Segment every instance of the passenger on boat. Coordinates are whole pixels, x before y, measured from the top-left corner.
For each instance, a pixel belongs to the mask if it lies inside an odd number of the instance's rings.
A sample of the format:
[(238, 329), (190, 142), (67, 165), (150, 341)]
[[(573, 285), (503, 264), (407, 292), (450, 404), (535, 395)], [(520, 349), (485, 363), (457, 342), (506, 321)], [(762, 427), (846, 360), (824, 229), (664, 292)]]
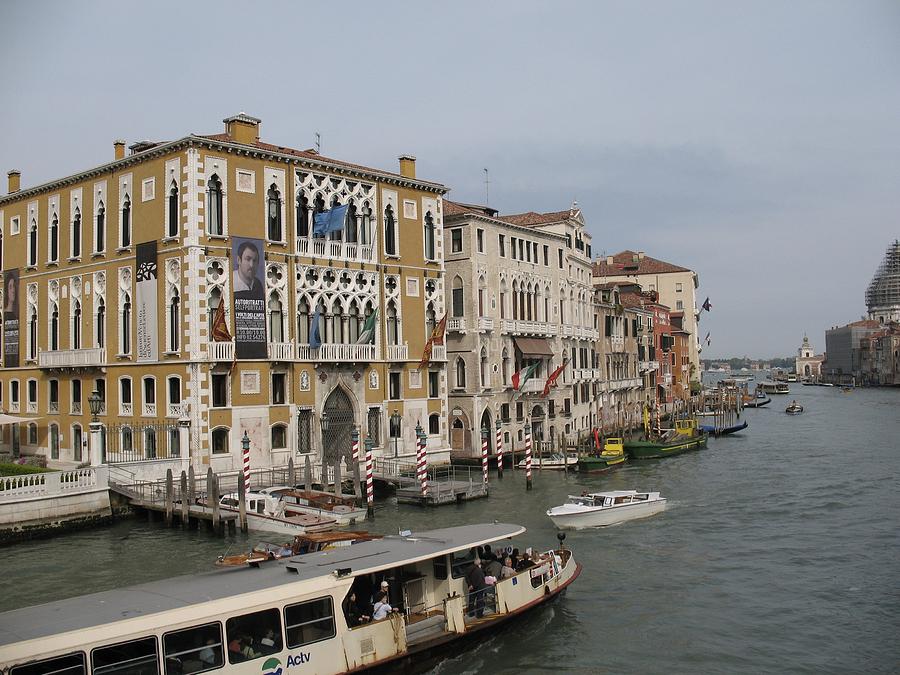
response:
[(503, 565), (497, 558), (492, 556), (490, 560), (485, 563), (483, 567), (486, 576), (492, 576), (498, 579), (501, 575)]
[(205, 666), (210, 667), (217, 665), (217, 659), (214, 647), (217, 643), (212, 637), (206, 640), (206, 645), (199, 653), (199, 659)]
[(361, 611), (357, 603), (356, 591), (352, 591), (344, 601), (343, 608), (348, 627), (353, 627), (359, 625), (368, 621), (370, 617)]
[(507, 556), (504, 561), (503, 567), (501, 569), (500, 578), (501, 580), (509, 578), (515, 575), (516, 573), (515, 569), (514, 569), (511, 557)]
[(399, 611), (392, 607), (388, 602), (387, 592), (381, 591), (374, 605), (374, 613), (372, 619), (375, 621), (381, 620), (387, 618), (388, 614)]
[(484, 592), (488, 587), (485, 581), (485, 574), (481, 566), (481, 560), (476, 558), (472, 566), (466, 574), (466, 580), (468, 588), (468, 599), (470, 616), (474, 614), (475, 617), (480, 618), (484, 615)]

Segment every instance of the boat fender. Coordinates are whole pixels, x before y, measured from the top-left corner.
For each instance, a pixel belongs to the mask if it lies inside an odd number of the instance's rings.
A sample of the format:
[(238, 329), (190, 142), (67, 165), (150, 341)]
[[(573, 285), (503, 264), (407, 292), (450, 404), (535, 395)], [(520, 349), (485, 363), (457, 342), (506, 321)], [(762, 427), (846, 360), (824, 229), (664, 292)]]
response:
[(544, 595), (546, 596), (551, 594), (551, 589), (550, 591), (549, 585), (545, 585), (544, 591)]

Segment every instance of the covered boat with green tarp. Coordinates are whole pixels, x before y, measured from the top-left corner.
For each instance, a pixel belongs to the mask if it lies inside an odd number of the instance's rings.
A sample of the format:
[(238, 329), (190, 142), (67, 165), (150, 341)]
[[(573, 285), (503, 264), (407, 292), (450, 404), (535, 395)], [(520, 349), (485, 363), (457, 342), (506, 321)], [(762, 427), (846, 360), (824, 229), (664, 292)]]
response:
[(699, 430), (695, 420), (691, 419), (676, 420), (675, 429), (671, 429), (656, 438), (647, 438), (640, 440), (627, 439), (624, 443), (624, 450), (631, 459), (647, 459), (667, 457), (677, 455), (687, 451), (706, 447), (708, 435)]
[(624, 446), (623, 439), (619, 437), (606, 438), (602, 452), (595, 454), (583, 455), (578, 458), (578, 471), (588, 473), (596, 473), (608, 471), (624, 464), (627, 458), (624, 451)]

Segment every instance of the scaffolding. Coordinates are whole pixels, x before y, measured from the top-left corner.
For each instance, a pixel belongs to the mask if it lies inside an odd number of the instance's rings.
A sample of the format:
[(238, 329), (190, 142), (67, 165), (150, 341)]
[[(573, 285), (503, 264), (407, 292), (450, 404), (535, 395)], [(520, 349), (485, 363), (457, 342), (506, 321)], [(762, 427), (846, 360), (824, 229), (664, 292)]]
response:
[(900, 306), (900, 240), (895, 240), (888, 248), (884, 258), (868, 287), (866, 293), (866, 304), (870, 314), (882, 309)]

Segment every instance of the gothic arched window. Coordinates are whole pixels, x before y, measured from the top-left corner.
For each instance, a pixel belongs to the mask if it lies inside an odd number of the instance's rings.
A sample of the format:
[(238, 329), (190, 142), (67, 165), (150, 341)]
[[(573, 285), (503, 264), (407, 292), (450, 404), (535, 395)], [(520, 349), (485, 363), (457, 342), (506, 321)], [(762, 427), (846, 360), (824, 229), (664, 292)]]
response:
[(269, 241), (282, 241), (283, 237), (281, 211), (281, 195), (274, 182), (270, 187), (267, 193), (267, 217), (268, 229), (267, 233)]
[(223, 218), (223, 198), (222, 183), (217, 174), (213, 174), (207, 181), (207, 234), (221, 236), (224, 234)]

